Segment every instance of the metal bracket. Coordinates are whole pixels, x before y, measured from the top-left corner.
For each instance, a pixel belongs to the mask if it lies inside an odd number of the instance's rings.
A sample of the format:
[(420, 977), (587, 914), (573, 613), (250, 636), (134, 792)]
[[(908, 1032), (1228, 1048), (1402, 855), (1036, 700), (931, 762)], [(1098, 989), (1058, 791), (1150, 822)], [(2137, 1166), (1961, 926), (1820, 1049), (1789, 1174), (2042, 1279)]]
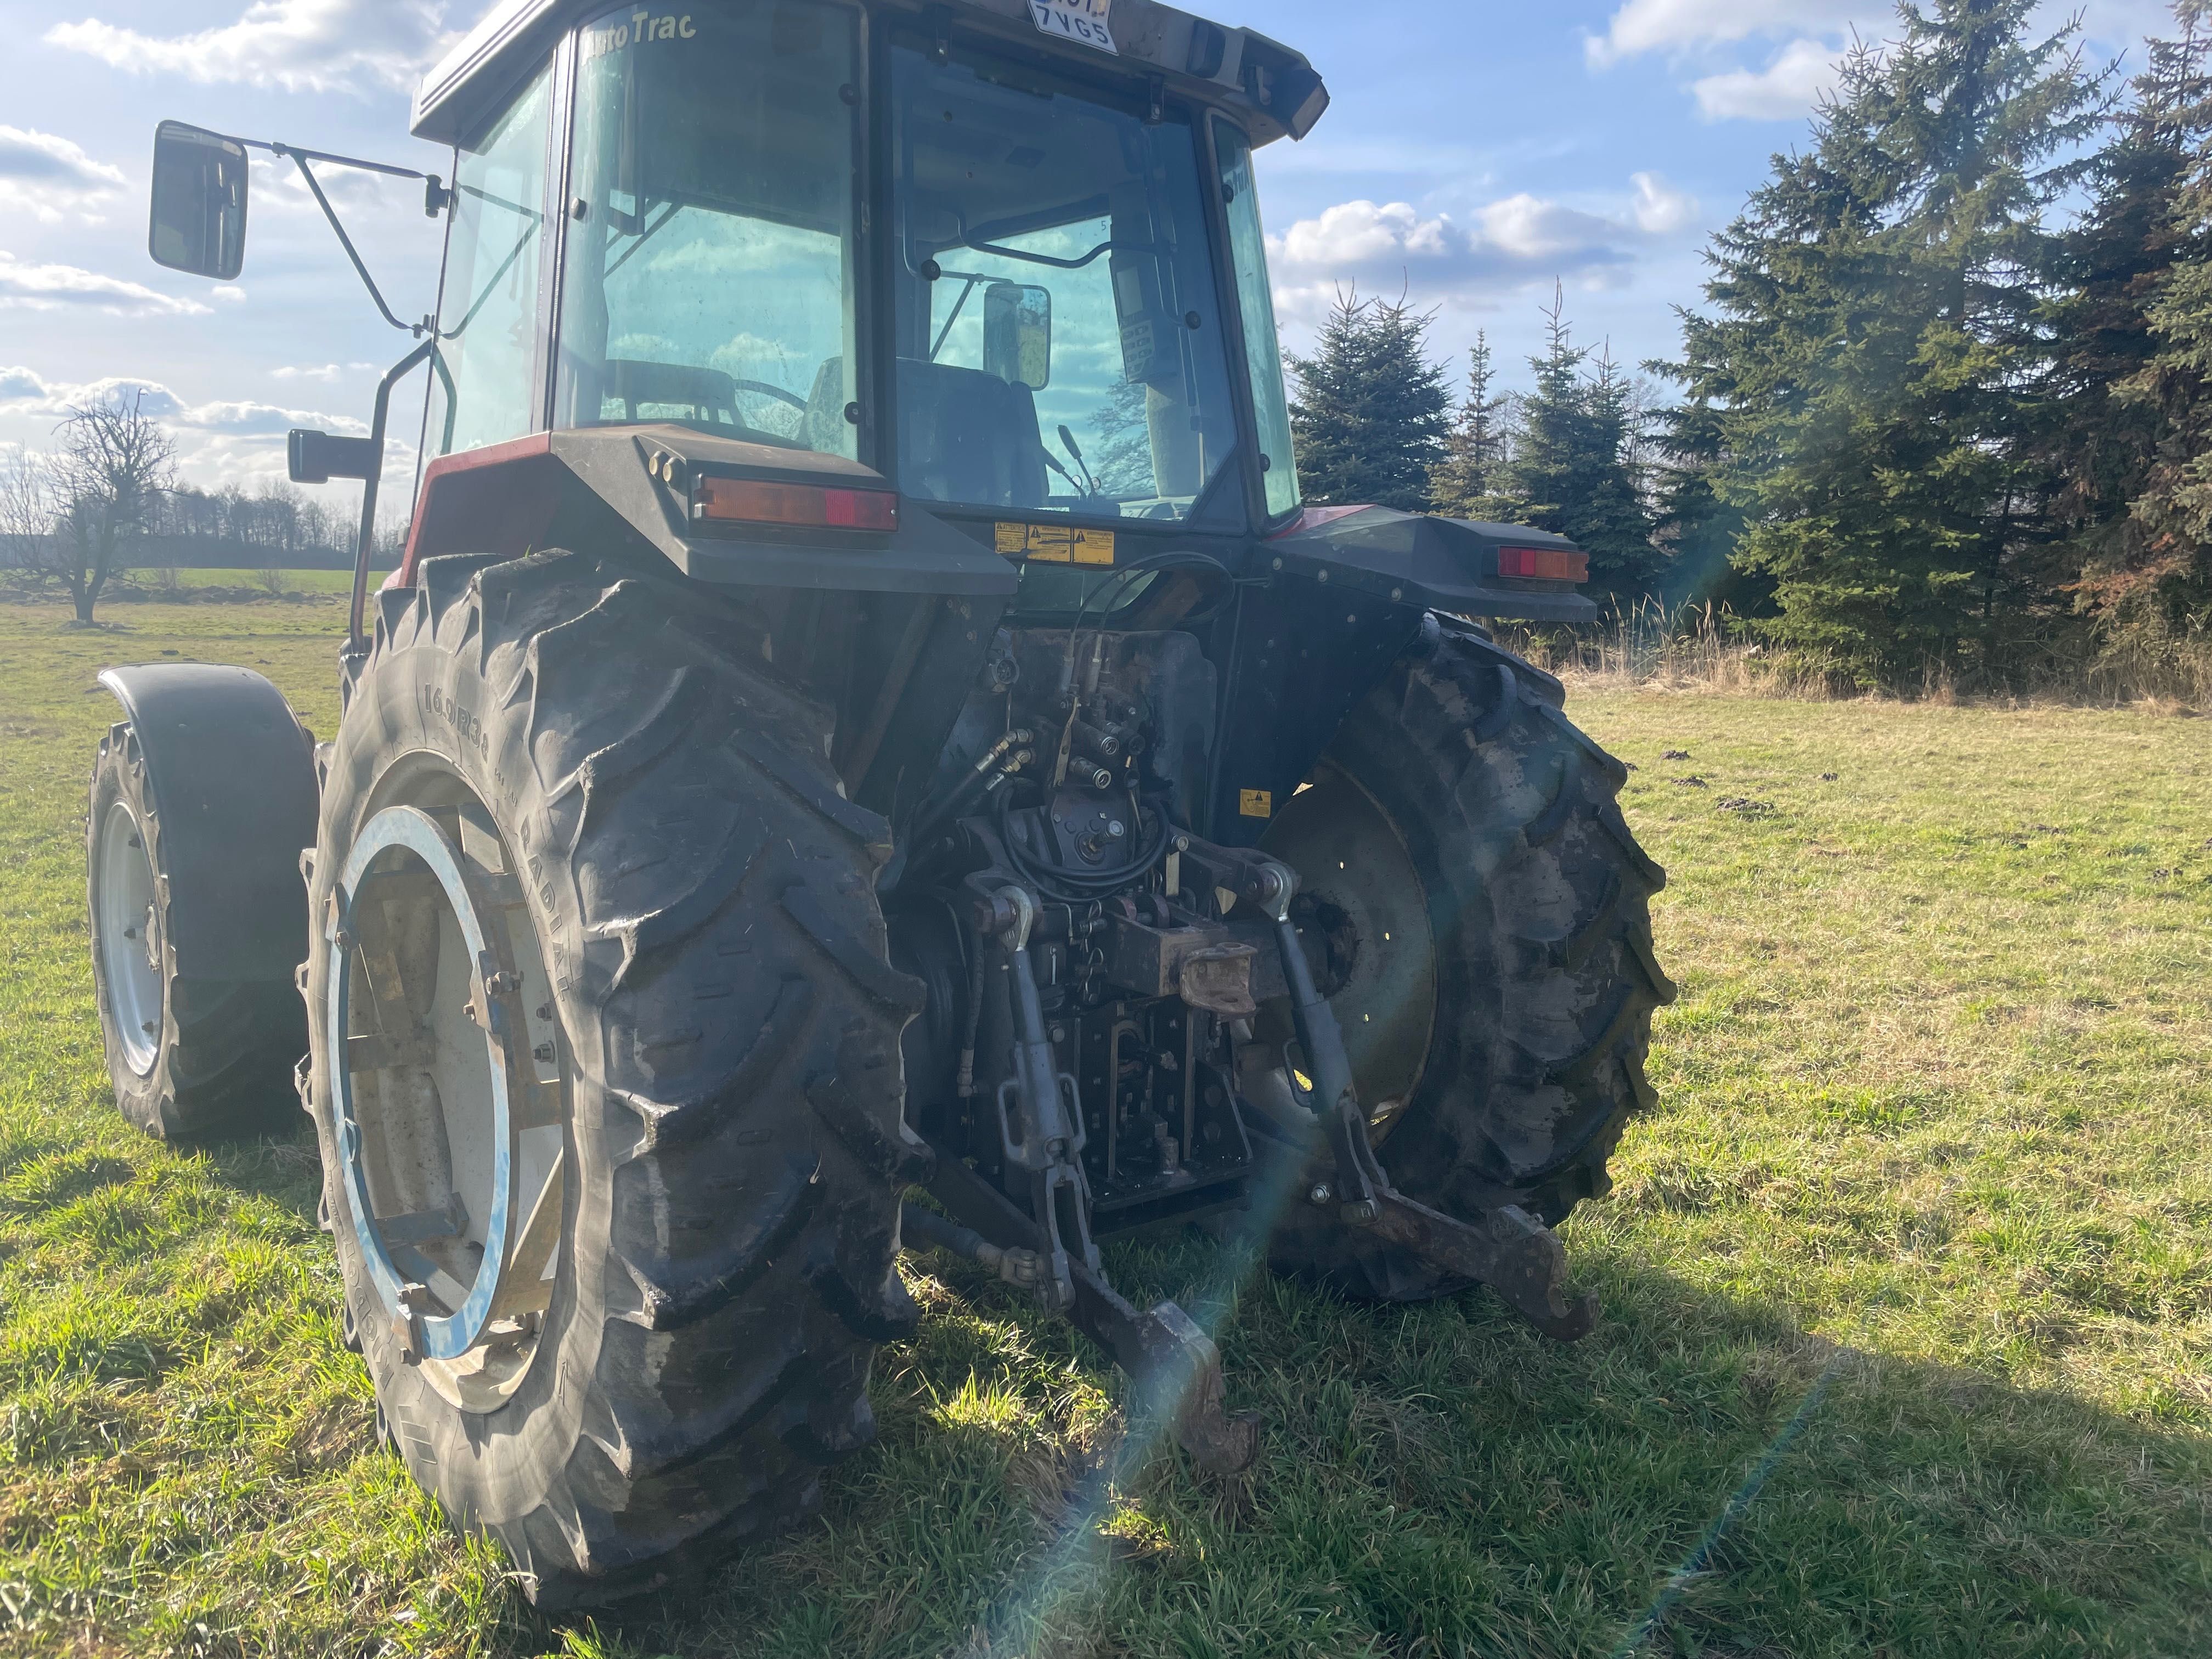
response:
[[(1171, 1301), (1141, 1312), (1117, 1292), (1095, 1262), (1070, 1261), (1073, 1303), (1067, 1310), (1072, 1323), (1108, 1352), (1136, 1384), (1140, 1411), (1152, 1420), (1170, 1422), (1176, 1441), (1201, 1468), (1219, 1474), (1235, 1474), (1251, 1466), (1259, 1446), (1256, 1419), (1227, 1414), (1219, 1350), (1187, 1314)], [(1046, 1231), (947, 1147), (940, 1146), (927, 1190), (959, 1221), (1003, 1251), (1030, 1249), (1043, 1254)]]
[(1462, 1221), (1411, 1200), (1395, 1189), (1375, 1154), (1364, 1112), (1358, 1101), (1347, 1053), (1334, 1012), (1318, 993), (1289, 911), (1297, 879), (1285, 866), (1263, 863), (1260, 880), (1275, 928), (1297, 1032), (1313, 1078), (1316, 1110), (1328, 1136), (1335, 1170), (1332, 1192), (1345, 1224), (1369, 1230), (1432, 1264), (1488, 1285), (1540, 1331), (1562, 1341), (1577, 1340), (1595, 1327), (1597, 1303), (1594, 1295), (1567, 1301), (1565, 1248), (1556, 1235), (1516, 1205), (1481, 1212), (1474, 1222)]
[(1044, 1293), (1048, 1306), (1064, 1310), (1077, 1298), (1073, 1274), (1079, 1266), (1096, 1273), (1101, 1258), (1090, 1231), (1091, 1194), (1080, 1157), (1085, 1140), (1076, 1079), (1060, 1071), (1046, 1030), (1028, 942), (1037, 916), (1036, 900), (1024, 888), (1009, 885), (997, 896), (1007, 908), (1006, 963), (1016, 1025), (1013, 1075), (1000, 1086), (996, 1102), (1002, 1152), (1009, 1175), (1020, 1170), (1050, 1271)]

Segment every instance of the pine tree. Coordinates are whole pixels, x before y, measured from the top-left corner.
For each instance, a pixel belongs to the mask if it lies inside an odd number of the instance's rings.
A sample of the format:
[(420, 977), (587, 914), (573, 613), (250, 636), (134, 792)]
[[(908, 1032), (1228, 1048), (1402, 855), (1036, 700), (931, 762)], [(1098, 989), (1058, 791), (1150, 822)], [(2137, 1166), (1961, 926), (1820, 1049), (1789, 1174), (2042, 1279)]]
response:
[(1449, 424), (1449, 397), (1442, 369), (1426, 356), (1426, 337), (1433, 315), (1414, 313), (1408, 301), (1359, 301), (1355, 294), (1340, 295), (1310, 357), (1289, 359), (1297, 389), (1291, 411), (1299, 475), (1307, 501), (1318, 504), (1381, 505), (1419, 513), (1429, 507), (1430, 470), (1442, 454)]
[(1498, 517), (1571, 538), (1590, 556), (1590, 593), (1623, 609), (1647, 592), (1654, 562), (1650, 520), (1629, 459), (1631, 385), (1607, 356), (1601, 356), (1595, 375), (1585, 372), (1593, 353), (1574, 343), (1561, 292), (1555, 289), (1554, 303), (1544, 312), (1547, 331), (1545, 353), (1529, 359), (1535, 387), (1521, 401), (1519, 425), (1511, 456), (1496, 470)]
[(1495, 372), (1486, 332), (1479, 331), (1474, 346), (1470, 349), (1467, 392), (1444, 442), (1445, 457), (1431, 470), (1432, 510), (1445, 516), (1480, 520), (1494, 520), (1502, 503), (1494, 491), (1505, 453), (1502, 419), (1507, 399), (1492, 392)]
[(2081, 588), (2109, 627), (2174, 628), (2212, 607), (2212, 5), (2206, 0), (2177, 0), (2178, 39), (2152, 42), (2149, 70), (2137, 82), (2136, 103), (2101, 172), (2109, 186), (2099, 206), (2118, 231), (2133, 237), (2112, 256), (2138, 266), (2117, 304), (2118, 346), (2105, 352), (2118, 367), (2136, 357), (2141, 365), (2115, 388), (2111, 450), (2092, 450), (2085, 459), (2106, 463), (2091, 478), (2106, 486), (2094, 505), (2101, 509), (2121, 488), (2131, 494), (2129, 514), (2100, 538), (2093, 524)]
[(1711, 315), (1686, 314), (1681, 374), (1693, 402), (1718, 414), (1717, 494), (1749, 523), (1735, 559), (1775, 582), (1774, 635), (1789, 644), (1832, 652), (1869, 680), (1911, 678), (1932, 662), (2001, 678), (2067, 605), (2050, 580), (2051, 501), (2058, 486), (2045, 447), (2054, 349), (2045, 323), (2041, 283), (2053, 252), (2040, 215), (2075, 175), (2056, 161), (2095, 129), (2103, 79), (2081, 68), (2070, 23), (2037, 40), (2026, 34), (2035, 0), (1935, 0), (1899, 9), (1901, 39), (1882, 49), (1858, 46), (1842, 63), (1838, 92), (1816, 116), (1808, 151), (1774, 158), (1771, 179), (1711, 245)]
[(2108, 623), (2162, 586), (2168, 604), (2203, 600), (2203, 572), (2188, 580), (2183, 568), (2197, 563), (2205, 538), (2169, 521), (2166, 509), (2178, 465), (2205, 449), (2205, 433), (2190, 434), (2193, 408), (2203, 397), (2203, 378), (2170, 354), (2177, 341), (2160, 332), (2154, 317), (2180, 323), (2171, 307), (2209, 251), (2203, 209), (2186, 203), (2195, 159), (2212, 135), (2212, 37), (2205, 27), (2207, 0), (2179, 0), (2179, 38), (2148, 41), (2148, 61), (2111, 139), (2091, 161), (2092, 199), (2081, 222), (2061, 240), (2054, 276), (2063, 289), (2051, 308), (2051, 328), (2063, 343), (2051, 411), (2051, 443), (2063, 485), (2055, 505), (2070, 532), (2063, 550), (2087, 610)]
[(1692, 399), (1659, 414), (1653, 489), (1652, 538), (1664, 575), (1657, 596), (1666, 606), (1711, 603), (1747, 617), (1771, 610), (1772, 581), (1762, 574), (1736, 570), (1729, 561), (1746, 529), (1743, 513), (1722, 499), (1715, 483), (1722, 451), (1720, 412), (1706, 403)]
[(1570, 501), (1560, 515), (1562, 530), (1589, 554), (1591, 592), (1604, 595), (1615, 609), (1626, 609), (1651, 592), (1656, 571), (1651, 518), (1644, 500), (1644, 485), (1631, 460), (1636, 411), (1633, 384), (1603, 349), (1598, 354), (1596, 372), (1583, 386), (1584, 433), (1571, 484)]

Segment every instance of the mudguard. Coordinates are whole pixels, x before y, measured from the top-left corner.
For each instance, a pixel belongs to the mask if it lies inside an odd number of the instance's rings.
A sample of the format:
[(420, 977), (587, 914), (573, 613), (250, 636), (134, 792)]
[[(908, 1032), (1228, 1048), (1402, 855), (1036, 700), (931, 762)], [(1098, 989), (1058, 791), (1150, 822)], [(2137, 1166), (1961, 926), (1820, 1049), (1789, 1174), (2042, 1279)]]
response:
[(273, 684), (244, 668), (200, 665), (157, 665), (108, 669), (99, 678), (122, 703), (147, 769), (147, 790), (158, 820), (169, 908), (169, 939), (179, 980), (289, 980), (307, 948), (307, 895), (300, 868), (301, 852), (314, 844), (319, 805), (312, 739)]
[(1579, 553), (1577, 544), (1563, 537), (1526, 527), (1416, 514), (1371, 507), (1310, 508), (1267, 544), (1269, 568), (1283, 574), (1336, 583), (1339, 593), (1352, 592), (1455, 615), (1575, 624), (1595, 622), (1600, 607), (1565, 581), (1521, 580), (1500, 575), (1499, 553), (1508, 546)]

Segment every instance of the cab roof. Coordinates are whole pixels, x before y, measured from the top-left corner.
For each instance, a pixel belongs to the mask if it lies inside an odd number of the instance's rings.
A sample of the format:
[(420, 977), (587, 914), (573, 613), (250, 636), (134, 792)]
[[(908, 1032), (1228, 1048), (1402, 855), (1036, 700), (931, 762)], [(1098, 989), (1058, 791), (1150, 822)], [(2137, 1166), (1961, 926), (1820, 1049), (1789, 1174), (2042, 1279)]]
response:
[[(1321, 78), (1302, 55), (1250, 30), (1218, 25), (1154, 0), (1112, 0), (1111, 26), (1121, 64), (1137, 75), (1158, 76), (1175, 88), (1234, 108), (1247, 124), (1255, 145), (1285, 134), (1302, 139), (1318, 120), (1330, 100)], [(471, 136), (526, 72), (535, 68), (556, 39), (581, 19), (604, 11), (606, 0), (499, 0), (489, 13), (424, 80), (415, 101), (411, 129), (416, 137), (438, 143), (458, 143)], [(1116, 62), (1091, 47), (1048, 38), (1034, 27), (1029, 0), (954, 0), (952, 4), (929, 6), (915, 0), (884, 0), (875, 8), (929, 27), (933, 12), (960, 26), (1003, 36), (1040, 54), (1098, 64)], [(683, 4), (638, 6), (639, 11), (682, 10)]]

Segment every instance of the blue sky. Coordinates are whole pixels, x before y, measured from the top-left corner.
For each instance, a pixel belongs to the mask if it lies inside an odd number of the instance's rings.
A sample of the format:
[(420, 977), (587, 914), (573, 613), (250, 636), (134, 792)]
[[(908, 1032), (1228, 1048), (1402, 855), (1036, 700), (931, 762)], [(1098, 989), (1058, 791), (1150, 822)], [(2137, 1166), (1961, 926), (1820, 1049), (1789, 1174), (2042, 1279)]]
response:
[[(1486, 330), (1516, 384), (1557, 280), (1578, 337), (1632, 363), (1674, 348), (1674, 305), (1697, 301), (1701, 246), (1765, 175), (1769, 154), (1791, 146), (1850, 32), (1878, 40), (1891, 26), (1887, 7), (1847, 0), (1637, 0), (1443, 7), (1389, 0), (1223, 0), (1194, 8), (1304, 50), (1329, 82), (1334, 105), (1310, 138), (1263, 151), (1261, 179), (1285, 336), (1295, 349), (1340, 284), (1412, 297), (1438, 312), (1431, 341), (1458, 366), (1477, 329)], [(45, 446), (64, 404), (118, 382), (143, 386), (176, 431), (188, 477), (254, 487), (283, 475), (284, 430), (301, 424), (362, 432), (377, 375), (408, 343), (378, 319), (311, 203), (286, 169), (257, 166), (252, 246), (240, 283), (224, 289), (153, 267), (143, 249), (152, 126), (162, 117), (444, 172), (445, 155), (405, 136), (410, 92), (422, 69), (485, 9), (473, 0), (0, 0), (0, 445)], [(401, 315), (420, 314), (434, 301), (438, 243), (415, 186), (332, 172), (328, 183)], [(2139, 38), (2165, 19), (2154, 0), (2089, 0), (2081, 9), (2092, 52), (2140, 62)], [(415, 458), (401, 447), (387, 475), (404, 492)], [(420, 392), (405, 400), (395, 429), (411, 429)]]

